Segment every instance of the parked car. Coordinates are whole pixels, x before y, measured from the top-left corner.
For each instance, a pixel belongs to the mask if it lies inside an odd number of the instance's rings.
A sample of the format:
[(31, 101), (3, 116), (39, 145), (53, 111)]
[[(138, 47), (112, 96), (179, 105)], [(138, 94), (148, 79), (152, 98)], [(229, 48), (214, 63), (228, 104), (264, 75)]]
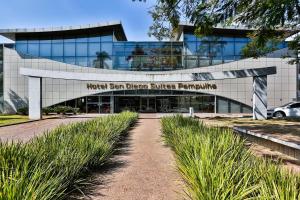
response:
[(300, 102), (291, 102), (282, 106), (271, 109), (268, 110), (268, 118), (272, 118), (272, 117), (276, 118), (293, 117), (300, 117)]

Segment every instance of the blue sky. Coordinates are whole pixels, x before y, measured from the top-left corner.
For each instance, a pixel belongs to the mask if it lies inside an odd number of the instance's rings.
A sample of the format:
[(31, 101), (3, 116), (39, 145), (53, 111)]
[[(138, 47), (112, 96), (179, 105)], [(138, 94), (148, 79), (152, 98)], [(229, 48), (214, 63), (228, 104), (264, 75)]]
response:
[[(137, 0), (133, 3), (132, 0), (0, 0), (1, 9), (0, 16), (0, 29), (7, 28), (25, 28), (63, 26), (87, 24), (91, 24), (101, 22), (121, 20), (127, 36), (128, 40), (146, 41), (151, 40), (155, 40), (155, 38), (149, 38), (147, 34), (148, 28), (152, 22), (151, 16), (148, 14), (148, 10), (154, 5), (155, 0), (148, 0), (145, 2)], [(0, 43), (7, 41), (2, 37), (0, 35)]]

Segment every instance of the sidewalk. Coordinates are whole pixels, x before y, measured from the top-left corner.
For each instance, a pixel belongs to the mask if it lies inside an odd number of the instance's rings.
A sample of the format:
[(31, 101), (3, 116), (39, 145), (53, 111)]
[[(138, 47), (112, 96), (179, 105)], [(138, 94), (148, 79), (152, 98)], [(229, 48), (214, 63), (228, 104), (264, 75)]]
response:
[(136, 126), (129, 134), (127, 140), (129, 144), (125, 144), (120, 153), (111, 159), (113, 164), (118, 166), (114, 169), (110, 169), (109, 173), (95, 176), (102, 184), (96, 186), (91, 193), (93, 193), (86, 199), (124, 200), (173, 200), (180, 199), (181, 195), (179, 194), (183, 189), (180, 187), (179, 176), (176, 171), (175, 166), (174, 159), (170, 149), (163, 144), (161, 136), (160, 125), (159, 119), (154, 119), (144, 118), (139, 120)]

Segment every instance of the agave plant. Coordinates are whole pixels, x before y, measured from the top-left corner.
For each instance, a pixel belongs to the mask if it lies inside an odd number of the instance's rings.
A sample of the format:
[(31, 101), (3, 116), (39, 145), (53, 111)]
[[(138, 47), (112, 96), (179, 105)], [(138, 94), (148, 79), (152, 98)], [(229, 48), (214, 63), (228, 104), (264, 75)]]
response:
[(130, 126), (137, 120), (137, 113), (125, 112), (118, 115), (103, 117), (83, 122), (74, 123), (69, 125), (63, 125), (55, 129), (44, 134), (43, 136), (36, 138), (25, 144), (19, 143), (7, 143), (9, 142), (0, 143), (0, 199), (11, 200), (38, 200), (59, 199), (64, 198), (70, 188), (80, 180), (82, 179), (84, 174), (89, 168), (101, 166), (113, 152), (115, 144), (119, 139), (121, 134), (127, 131)]
[(231, 129), (215, 127), (209, 127), (195, 119), (188, 118), (178, 115), (179, 116), (166, 117), (161, 120), (162, 124), (163, 137), (165, 141), (173, 150), (175, 154), (177, 168), (185, 183), (186, 187), (185, 192), (190, 199), (210, 200), (214, 199), (217, 200), (221, 199), (232, 200), (255, 199), (293, 200), (300, 199), (300, 176), (287, 171), (267, 160), (254, 157), (245, 146), (245, 141), (233, 133)]

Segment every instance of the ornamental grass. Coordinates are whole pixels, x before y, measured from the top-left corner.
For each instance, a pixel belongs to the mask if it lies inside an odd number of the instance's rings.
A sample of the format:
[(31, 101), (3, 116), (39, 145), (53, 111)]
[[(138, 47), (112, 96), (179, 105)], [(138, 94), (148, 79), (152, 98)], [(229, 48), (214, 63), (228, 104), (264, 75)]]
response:
[(261, 158), (257, 158), (250, 153), (249, 149), (245, 147), (245, 141), (230, 129), (214, 127), (209, 127), (196, 119), (188, 118), (179, 115), (171, 117), (165, 117), (161, 119), (162, 125), (163, 137), (166, 143), (171, 147), (175, 154), (177, 168), (185, 184), (185, 193), (189, 199), (206, 200), (242, 200), (246, 199), (275, 200), (293, 200), (300, 199), (300, 176), (293, 173), (268, 160)]
[(121, 134), (127, 132), (130, 127), (137, 119), (137, 113), (125, 112), (120, 114), (111, 116), (97, 118), (89, 121), (75, 123), (68, 125), (62, 125), (51, 131), (46, 132), (45, 135), (33, 139), (27, 143), (4, 142), (0, 143), (0, 164), (1, 168), (0, 185), (0, 200), (33, 200), (62, 199), (66, 198), (67, 194), (84, 182), (84, 176), (90, 169), (101, 166), (114, 151), (115, 144), (119, 141)]

